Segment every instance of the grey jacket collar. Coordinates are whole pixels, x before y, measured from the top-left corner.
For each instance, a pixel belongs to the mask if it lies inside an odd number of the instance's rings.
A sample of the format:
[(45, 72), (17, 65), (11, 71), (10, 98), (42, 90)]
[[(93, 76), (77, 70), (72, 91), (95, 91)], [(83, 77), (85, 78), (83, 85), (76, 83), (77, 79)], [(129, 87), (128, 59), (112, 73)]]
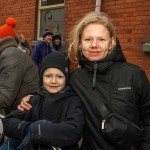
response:
[(8, 37), (1, 39), (0, 40), (0, 54), (5, 48), (12, 47), (17, 47), (18, 46), (16, 41), (13, 37), (9, 36)]

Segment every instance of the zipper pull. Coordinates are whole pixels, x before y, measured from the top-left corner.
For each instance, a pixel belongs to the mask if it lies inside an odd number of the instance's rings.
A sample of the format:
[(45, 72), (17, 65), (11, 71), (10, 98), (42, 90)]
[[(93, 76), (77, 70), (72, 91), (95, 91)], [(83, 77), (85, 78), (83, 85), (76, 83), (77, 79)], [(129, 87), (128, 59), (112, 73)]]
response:
[(105, 124), (106, 120), (102, 120), (102, 125), (101, 129), (103, 130), (105, 128)]
[[(39, 123), (38, 126), (38, 134), (40, 140), (41, 134), (41, 127)], [(40, 150), (40, 145), (39, 143), (38, 150)]]

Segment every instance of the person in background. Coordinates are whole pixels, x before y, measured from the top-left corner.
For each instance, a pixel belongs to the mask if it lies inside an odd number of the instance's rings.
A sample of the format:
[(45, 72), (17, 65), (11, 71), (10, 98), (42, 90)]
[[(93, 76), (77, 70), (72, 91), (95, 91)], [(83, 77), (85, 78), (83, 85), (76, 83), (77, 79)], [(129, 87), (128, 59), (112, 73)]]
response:
[(28, 55), (18, 49), (18, 45), (15, 39), (16, 38), (16, 34), (14, 29), (16, 25), (16, 21), (14, 18), (10, 17), (6, 20), (6, 24), (0, 27), (0, 114), (2, 115), (6, 115), (17, 108), (17, 106), (20, 102), (23, 97), (30, 93), (36, 92), (39, 88), (39, 84), (38, 69), (37, 67)]
[(52, 41), (52, 47), (54, 51), (58, 51), (64, 53), (67, 57), (67, 50), (62, 44), (62, 40), (60, 35), (58, 34), (57, 34), (53, 36)]
[(24, 35), (22, 34), (21, 34), (17, 37), (19, 38), (19, 42), (22, 47), (26, 49), (26, 53), (30, 56), (31, 55), (31, 51), (28, 43), (27, 40), (26, 40)]
[[(39, 149), (50, 150), (52, 145), (54, 149), (54, 147), (59, 147), (63, 150), (79, 150), (78, 142), (81, 136), (81, 134), (84, 124), (84, 119), (82, 107), (80, 99), (77, 95), (73, 92), (68, 84), (69, 74), (69, 69), (66, 62), (66, 57), (62, 54), (58, 52), (54, 52), (47, 55), (42, 61), (39, 73), (41, 85), (40, 91), (38, 93), (31, 97), (30, 104), (32, 105), (32, 109), (23, 112), (18, 110), (14, 111), (4, 118), (3, 121), (5, 129), (5, 133), (9, 138), (19, 139), (20, 143), (16, 145), (9, 145), (15, 147), (8, 147), (9, 149), (14, 150), (20, 150), (24, 149), (31, 150), (35, 150)], [(7, 149), (7, 146), (4, 148), (2, 144), (1, 150)]]
[(29, 45), (26, 39), (25, 40), (25, 36), (22, 34), (19, 35), (19, 40), (22, 46), (28, 48), (29, 50)]
[[(75, 92), (80, 96), (83, 103), (84, 108), (85, 122), (85, 127), (83, 135), (83, 140), (80, 150), (120, 150), (104, 137), (101, 131), (101, 123), (103, 118), (99, 116), (100, 110), (95, 109), (95, 105), (94, 97), (88, 95), (94, 95), (95, 90), (99, 96), (99, 101), (103, 101), (104, 104), (110, 108), (111, 112), (117, 113), (138, 126), (141, 126), (144, 130), (143, 138), (138, 142), (138, 144), (130, 148), (136, 150), (150, 150), (150, 85), (145, 73), (141, 68), (133, 64), (128, 63), (125, 58), (122, 51), (119, 41), (116, 37), (116, 34), (112, 23), (109, 17), (105, 13), (101, 12), (90, 12), (80, 19), (78, 23), (74, 27), (70, 34), (69, 51), (76, 55), (80, 66), (77, 70), (73, 72), (70, 78), (70, 84)], [(26, 99), (22, 99), (21, 105), (17, 108), (21, 110), (26, 109), (30, 109), (29, 105), (26, 102), (28, 98)], [(86, 81), (85, 74), (89, 78), (87, 82)], [(86, 84), (91, 81), (91, 84)]]
[[(65, 55), (67, 59), (67, 57), (68, 57), (68, 53), (66, 48), (65, 47), (64, 45), (63, 47), (61, 40), (62, 42), (61, 37), (59, 34), (57, 34), (53, 36), (52, 43), (52, 48), (54, 53), (56, 51), (61, 53)], [(67, 61), (69, 68), (69, 70), (71, 70), (70, 65), (70, 61), (68, 58)]]
[[(18, 36), (18, 34), (16, 34), (16, 37), (15, 39), (18, 45), (18, 49), (26, 53), (30, 56), (30, 53), (31, 52), (30, 49), (27, 48), (29, 46), (26, 45), (26, 47), (23, 46), (24, 44), (22, 45), (20, 39), (21, 40), (20, 37)], [(26, 42), (25, 42), (26, 43)], [(28, 44), (28, 43), (27, 44)]]
[(48, 55), (50, 53), (52, 53), (52, 48), (50, 44), (51, 44), (53, 36), (53, 33), (47, 30), (43, 33), (43, 41), (39, 41), (35, 46), (32, 53), (32, 59), (38, 67), (39, 69), (41, 64), (41, 63), (44, 57)]

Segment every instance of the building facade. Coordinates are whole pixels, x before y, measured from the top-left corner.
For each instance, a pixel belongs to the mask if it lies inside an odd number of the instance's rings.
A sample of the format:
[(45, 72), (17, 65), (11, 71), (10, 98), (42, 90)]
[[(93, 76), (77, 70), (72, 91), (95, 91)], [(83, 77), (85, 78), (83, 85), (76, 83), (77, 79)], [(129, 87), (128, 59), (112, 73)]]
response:
[(51, 24), (50, 29), (56, 32), (60, 31), (64, 41), (66, 42), (70, 31), (75, 23), (86, 13), (98, 9), (103, 12), (107, 13), (110, 17), (116, 29), (116, 32), (122, 46), (123, 52), (126, 57), (128, 62), (135, 64), (141, 67), (146, 73), (150, 82), (150, 1), (146, 0), (56, 0), (32, 0), (28, 1), (18, 0), (4, 0), (6, 1), (1, 1), (0, 6), (0, 25), (3, 25), (8, 17), (14, 17), (17, 21), (16, 31), (19, 35), (20, 33), (24, 34), (28, 42), (40, 40), (42, 35), (42, 32), (45, 28), (43, 24), (47, 25), (51, 18), (53, 20), (53, 24)]

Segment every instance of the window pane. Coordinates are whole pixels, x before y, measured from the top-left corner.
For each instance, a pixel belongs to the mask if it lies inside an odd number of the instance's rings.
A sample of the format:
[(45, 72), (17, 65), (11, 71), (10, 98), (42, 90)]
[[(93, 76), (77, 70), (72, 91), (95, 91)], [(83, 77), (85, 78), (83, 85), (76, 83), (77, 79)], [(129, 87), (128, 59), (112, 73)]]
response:
[(55, 34), (61, 34), (63, 33), (64, 21), (64, 8), (57, 8), (59, 9), (43, 10), (41, 11), (40, 24), (40, 37), (42, 37), (44, 30), (47, 29)]
[(64, 0), (41, 0), (41, 6), (48, 6), (53, 5), (60, 4), (64, 3)]

